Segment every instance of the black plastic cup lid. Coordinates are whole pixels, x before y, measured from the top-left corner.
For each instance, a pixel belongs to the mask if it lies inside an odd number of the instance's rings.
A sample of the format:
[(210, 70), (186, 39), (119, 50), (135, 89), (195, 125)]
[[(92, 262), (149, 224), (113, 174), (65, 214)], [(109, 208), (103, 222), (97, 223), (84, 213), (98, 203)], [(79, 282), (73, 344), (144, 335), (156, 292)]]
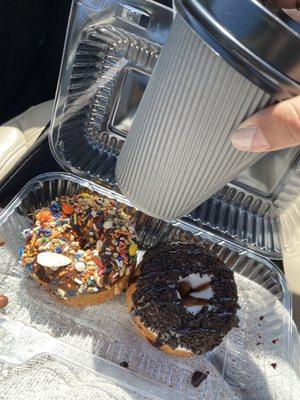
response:
[(300, 26), (270, 0), (264, 0), (260, 2), (256, 0), (176, 0), (176, 7), (179, 12), (197, 34), (216, 52), (242, 74), (264, 90), (281, 100), (300, 94)]

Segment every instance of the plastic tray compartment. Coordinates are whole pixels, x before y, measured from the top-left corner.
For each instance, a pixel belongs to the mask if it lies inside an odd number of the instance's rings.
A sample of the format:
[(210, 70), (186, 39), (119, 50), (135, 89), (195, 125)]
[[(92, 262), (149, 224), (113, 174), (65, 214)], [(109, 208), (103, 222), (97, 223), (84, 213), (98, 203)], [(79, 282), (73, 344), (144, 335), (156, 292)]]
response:
[[(213, 399), (278, 399), (284, 390), (287, 399), (291, 390), (290, 352), (291, 330), (291, 312), (290, 295), (285, 279), (276, 266), (266, 259), (190, 224), (179, 221), (168, 223), (153, 219), (132, 208), (122, 196), (81, 179), (64, 173), (49, 173), (37, 177), (27, 184), (0, 216), (0, 239), (6, 243), (0, 250), (0, 290), (11, 299), (5, 313), (0, 315), (0, 361), (13, 364), (30, 363), (32, 357), (57, 357), (64, 362), (72, 363), (97, 374), (100, 378), (115, 382), (120, 387), (143, 398), (172, 399), (194, 399), (198, 398)], [(204, 243), (235, 271), (241, 309), (239, 313), (240, 327), (231, 331), (219, 347), (204, 356), (184, 360), (165, 355), (138, 336), (133, 327), (122, 295), (110, 302), (97, 306), (84, 309), (73, 309), (57, 303), (24, 273), (18, 259), (18, 250), (24, 245), (21, 231), (29, 226), (31, 212), (48, 204), (54, 197), (91, 190), (124, 204), (135, 220), (141, 248), (146, 248), (162, 240), (179, 240), (187, 242)], [(208, 377), (199, 388), (193, 388), (190, 380), (194, 370), (209, 371)], [(129, 370), (119, 366), (122, 361), (128, 361)], [(276, 370), (271, 366), (272, 362), (277, 364)]]
[[(295, 251), (295, 232), (299, 222), (297, 208), (297, 203), (299, 199), (300, 179), (300, 165), (299, 148), (270, 153), (247, 170), (234, 182), (230, 183), (186, 216), (186, 220), (224, 234), (225, 237), (229, 237), (234, 241), (261, 254), (274, 259), (281, 259), (283, 255)], [(271, 192), (260, 192), (255, 189), (269, 180), (277, 181)], [(245, 180), (244, 176), (248, 178), (248, 174), (251, 179)], [(290, 215), (287, 221), (286, 214)]]

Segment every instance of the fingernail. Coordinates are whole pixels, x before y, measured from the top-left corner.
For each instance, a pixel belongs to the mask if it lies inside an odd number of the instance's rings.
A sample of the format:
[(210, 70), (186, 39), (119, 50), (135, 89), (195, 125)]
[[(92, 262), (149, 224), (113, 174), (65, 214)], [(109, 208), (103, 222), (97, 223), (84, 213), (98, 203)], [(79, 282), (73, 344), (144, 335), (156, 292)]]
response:
[(243, 151), (266, 151), (271, 148), (263, 134), (258, 130), (256, 126), (249, 125), (244, 127), (242, 126), (232, 134), (231, 139), (232, 143), (238, 150)]

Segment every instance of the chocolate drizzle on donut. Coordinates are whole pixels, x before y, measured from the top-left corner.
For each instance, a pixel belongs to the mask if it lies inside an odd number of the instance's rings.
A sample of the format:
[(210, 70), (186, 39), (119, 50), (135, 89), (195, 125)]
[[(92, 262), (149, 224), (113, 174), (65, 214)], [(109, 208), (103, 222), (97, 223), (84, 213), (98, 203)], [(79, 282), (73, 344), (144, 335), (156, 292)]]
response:
[(186, 282), (182, 281), (179, 284), (179, 293), (182, 298), (186, 297), (190, 292), (191, 294), (192, 289), (190, 285)]
[(183, 305), (187, 307), (192, 306), (207, 306), (210, 304), (209, 300), (201, 298), (197, 298), (192, 296), (187, 295), (189, 296), (185, 296), (182, 300), (183, 300)]
[(209, 300), (204, 298), (194, 297), (189, 294), (193, 293), (198, 293), (204, 291), (209, 288), (211, 287), (210, 281), (199, 285), (194, 288), (190, 287), (192, 286), (187, 283), (188, 282), (182, 281), (179, 284), (179, 293), (183, 301), (184, 306), (188, 307), (191, 306), (199, 306), (210, 305)]
[[(207, 249), (193, 244), (173, 243), (163, 243), (147, 251), (140, 265), (140, 276), (136, 283), (136, 289), (132, 298), (135, 309), (135, 315), (139, 316), (143, 324), (157, 334), (157, 343), (166, 344), (175, 349), (179, 347), (189, 350), (197, 354), (201, 354), (211, 350), (220, 343), (233, 326), (238, 326), (238, 320), (236, 313), (238, 308), (237, 297), (237, 291), (232, 271), (221, 261)], [(208, 274), (211, 280), (193, 288), (186, 282), (181, 280), (192, 274), (197, 274), (201, 277)], [(213, 295), (210, 299), (201, 298), (201, 292), (211, 287)], [(188, 312), (188, 307), (193, 305), (202, 306), (197, 313)], [(191, 296), (196, 292), (200, 292), (200, 297)]]

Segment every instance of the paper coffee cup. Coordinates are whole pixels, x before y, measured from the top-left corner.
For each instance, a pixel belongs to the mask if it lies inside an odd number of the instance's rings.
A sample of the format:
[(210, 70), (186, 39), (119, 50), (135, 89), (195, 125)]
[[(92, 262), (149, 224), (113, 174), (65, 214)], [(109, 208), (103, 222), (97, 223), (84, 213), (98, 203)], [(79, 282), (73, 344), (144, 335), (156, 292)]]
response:
[(169, 38), (163, 49), (141, 102), (129, 133), (120, 154), (116, 169), (117, 182), (123, 194), (140, 210), (157, 218), (170, 220), (187, 214), (230, 181), (236, 177), (246, 168), (263, 155), (237, 151), (232, 145), (230, 138), (232, 132), (244, 120), (258, 110), (266, 106), (271, 97), (232, 67), (210, 48), (178, 13), (171, 29)]

